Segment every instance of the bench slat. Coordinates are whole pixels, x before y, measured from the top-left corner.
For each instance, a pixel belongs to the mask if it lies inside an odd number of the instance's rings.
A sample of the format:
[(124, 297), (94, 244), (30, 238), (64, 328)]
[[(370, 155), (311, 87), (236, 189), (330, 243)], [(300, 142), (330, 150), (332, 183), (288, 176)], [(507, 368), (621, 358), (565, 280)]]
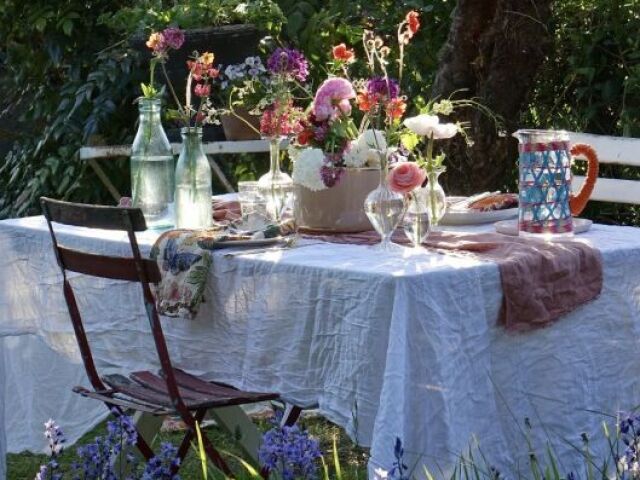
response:
[[(593, 200), (633, 204), (640, 204), (640, 181), (603, 178), (597, 179), (593, 193), (589, 199)], [(572, 188), (574, 192), (578, 192), (586, 178), (582, 176), (573, 176)]]
[(612, 163), (640, 167), (640, 139), (627, 137), (617, 137), (591, 134), (570, 132), (569, 133), (571, 144), (584, 143), (591, 145), (597, 151), (600, 163)]

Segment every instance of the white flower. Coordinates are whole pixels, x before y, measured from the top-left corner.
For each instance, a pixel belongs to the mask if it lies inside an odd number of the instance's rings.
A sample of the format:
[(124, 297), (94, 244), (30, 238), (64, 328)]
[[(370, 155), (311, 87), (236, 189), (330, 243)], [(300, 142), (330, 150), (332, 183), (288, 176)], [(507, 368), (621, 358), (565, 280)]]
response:
[(404, 125), (418, 135), (432, 137), (435, 139), (447, 139), (455, 136), (458, 132), (458, 125), (451, 123), (441, 124), (437, 115), (422, 114), (417, 116), (408, 118), (404, 120)]
[(248, 11), (248, 7), (247, 3), (240, 3), (235, 7), (234, 12), (235, 13), (241, 15), (246, 15)]
[(375, 130), (369, 129), (364, 132), (358, 137), (357, 142), (359, 147), (363, 152), (366, 149), (375, 149), (383, 151), (387, 149), (387, 145), (384, 131), (379, 130)]
[(367, 160), (366, 152), (361, 150), (356, 140), (350, 142), (350, 144), (347, 150), (344, 155), (345, 166), (349, 168), (360, 168), (364, 166)]
[(366, 166), (373, 168), (381, 168), (381, 158), (380, 151), (376, 149), (372, 148), (366, 150)]
[(374, 480), (387, 480), (388, 476), (388, 472), (385, 470), (381, 468), (376, 468), (374, 471)]
[(301, 185), (313, 191), (319, 191), (327, 188), (322, 180), (321, 169), (325, 163), (324, 153), (320, 149), (314, 148), (306, 148), (299, 152), (294, 162), (292, 176), (294, 183)]

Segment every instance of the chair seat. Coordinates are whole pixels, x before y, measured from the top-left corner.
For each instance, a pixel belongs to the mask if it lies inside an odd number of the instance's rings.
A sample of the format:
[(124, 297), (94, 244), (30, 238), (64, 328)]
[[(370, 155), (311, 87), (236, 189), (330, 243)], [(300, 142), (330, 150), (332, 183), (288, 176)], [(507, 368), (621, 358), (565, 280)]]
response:
[[(112, 389), (105, 391), (90, 391), (81, 387), (77, 387), (73, 390), (85, 396), (98, 399), (128, 408), (132, 408), (154, 414), (161, 415), (176, 412), (168, 392), (166, 382), (161, 376), (149, 371), (139, 371), (131, 373), (129, 378), (118, 374), (104, 376), (103, 381)], [(224, 384), (206, 381), (178, 369), (173, 370), (182, 400), (189, 410), (247, 404), (278, 399), (279, 395), (271, 393), (246, 392)]]

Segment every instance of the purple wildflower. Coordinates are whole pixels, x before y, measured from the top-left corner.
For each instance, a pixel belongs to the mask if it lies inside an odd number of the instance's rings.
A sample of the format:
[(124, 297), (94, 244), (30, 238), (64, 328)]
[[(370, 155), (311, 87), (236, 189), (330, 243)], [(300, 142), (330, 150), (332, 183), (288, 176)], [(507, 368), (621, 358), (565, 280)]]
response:
[(142, 480), (181, 480), (178, 475), (173, 474), (174, 469), (180, 465), (180, 460), (177, 456), (177, 448), (172, 444), (164, 441), (161, 445), (160, 453), (148, 461), (142, 476)]
[(386, 79), (383, 77), (374, 77), (366, 82), (366, 90), (368, 95), (375, 98), (384, 97), (390, 99), (397, 98), (400, 92), (400, 88), (398, 82), (393, 78)]
[(309, 68), (307, 60), (301, 52), (295, 49), (283, 48), (279, 47), (272, 53), (267, 62), (267, 66), (270, 72), (277, 75), (284, 75), (302, 82), (306, 80), (309, 74)]
[(48, 439), (49, 443), (49, 448), (52, 456), (55, 456), (61, 453), (64, 448), (64, 444), (66, 441), (62, 429), (58, 426), (54, 420), (51, 419), (44, 423), (45, 429), (44, 435)]
[(310, 437), (307, 431), (301, 431), (297, 425), (281, 427), (277, 425), (263, 435), (263, 442), (259, 451), (259, 457), (261, 464), (271, 470), (279, 470), (284, 480), (292, 480), (296, 478), (315, 478), (317, 471), (317, 461), (321, 456), (318, 441)]
[(162, 35), (165, 46), (169, 48), (177, 50), (181, 48), (185, 40), (185, 36), (182, 30), (174, 27), (170, 27), (163, 30)]
[(393, 464), (393, 468), (389, 472), (390, 478), (398, 480), (409, 480), (408, 468), (404, 461), (404, 449), (400, 438), (396, 437), (394, 448), (394, 454), (395, 460)]
[(341, 178), (344, 173), (344, 168), (340, 167), (333, 167), (326, 165), (321, 168), (321, 174), (322, 180), (326, 187), (330, 188), (334, 186), (339, 182)]

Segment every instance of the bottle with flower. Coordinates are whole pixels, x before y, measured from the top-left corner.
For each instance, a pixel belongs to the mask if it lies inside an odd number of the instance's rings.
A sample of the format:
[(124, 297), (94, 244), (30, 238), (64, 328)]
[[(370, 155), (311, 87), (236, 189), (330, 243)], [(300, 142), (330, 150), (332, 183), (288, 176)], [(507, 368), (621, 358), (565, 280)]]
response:
[(444, 153), (434, 154), (434, 146), (435, 140), (442, 140), (451, 138), (460, 132), (465, 133), (461, 125), (454, 123), (441, 123), (438, 115), (434, 112), (442, 112), (446, 115), (451, 113), (454, 107), (451, 101), (445, 100), (428, 107), (431, 113), (424, 113), (404, 120), (404, 124), (415, 137), (413, 141), (409, 138), (408, 143), (412, 143), (415, 148), (426, 142), (423, 150), (416, 148), (415, 154), (418, 164), (425, 169), (428, 181), (422, 192), (416, 193), (416, 197), (423, 199), (430, 217), (430, 223), (432, 227), (437, 226), (446, 212), (446, 195), (438, 180), (440, 175), (445, 172), (444, 161), (445, 157)]
[(363, 42), (366, 58), (372, 77), (361, 84), (357, 97), (358, 108), (365, 113), (362, 129), (371, 128), (373, 140), (371, 147), (380, 159), (380, 181), (378, 187), (367, 195), (364, 204), (364, 209), (374, 228), (381, 235), (381, 243), (376, 247), (383, 250), (391, 250), (397, 248), (391, 241), (391, 235), (401, 221), (405, 211), (404, 196), (392, 190), (387, 180), (388, 168), (388, 157), (404, 153), (399, 149), (391, 152), (386, 143), (399, 144), (399, 135), (401, 128), (401, 120), (406, 110), (406, 98), (401, 95), (401, 87), (405, 48), (420, 28), (418, 12), (410, 11), (399, 25), (397, 32), (398, 58), (398, 74), (397, 79), (390, 77), (387, 67), (391, 52), (389, 47), (385, 45), (382, 39), (369, 31), (364, 31)]
[(184, 126), (181, 130), (182, 146), (176, 169), (175, 201), (176, 205), (176, 228), (200, 229), (210, 227), (212, 223), (212, 174), (210, 165), (202, 147), (202, 125), (211, 121), (215, 112), (209, 99), (212, 81), (217, 77), (219, 72), (213, 67), (214, 53), (206, 52), (201, 55), (195, 52), (193, 58), (187, 62), (188, 71), (184, 105), (176, 99), (177, 109), (172, 111), (172, 116), (182, 121)]
[(260, 130), (261, 136), (269, 141), (270, 147), (270, 170), (258, 180), (258, 186), (267, 202), (267, 212), (272, 221), (279, 223), (286, 208), (293, 204), (293, 182), (290, 176), (281, 170), (280, 159), (280, 148), (283, 141), (297, 135), (302, 129), (301, 122), (304, 111), (295, 105), (295, 91), (306, 91), (303, 85), (309, 74), (308, 62), (302, 53), (294, 49), (279, 47), (271, 54), (267, 61), (267, 67), (270, 77), (269, 87), (267, 93), (261, 102), (262, 114), (260, 121)]
[(169, 227), (174, 224), (174, 176), (175, 172), (173, 152), (161, 122), (161, 99), (164, 89), (158, 89), (155, 80), (155, 72), (158, 65), (163, 69), (170, 51), (180, 49), (184, 41), (184, 34), (178, 28), (168, 28), (161, 32), (153, 32), (146, 43), (152, 54), (150, 62), (150, 79), (148, 84), (141, 84), (143, 96), (138, 99), (139, 115), (139, 126), (133, 143), (130, 164), (133, 206), (141, 209), (150, 228), (160, 228)]

